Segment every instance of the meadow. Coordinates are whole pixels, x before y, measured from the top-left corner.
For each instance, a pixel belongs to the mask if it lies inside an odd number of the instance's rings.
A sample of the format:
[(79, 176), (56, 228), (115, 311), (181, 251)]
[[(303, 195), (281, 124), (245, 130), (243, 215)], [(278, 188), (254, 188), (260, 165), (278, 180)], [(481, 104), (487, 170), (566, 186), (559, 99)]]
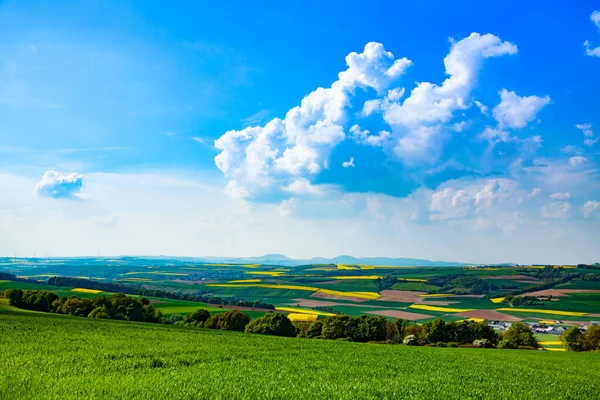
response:
[(445, 399), (536, 399), (550, 396), (556, 399), (595, 399), (600, 391), (600, 358), (597, 354), (565, 353), (537, 351), (435, 348), (382, 345), (306, 339), (286, 338), (155, 324), (89, 319), (31, 312), (20, 312), (5, 306), (0, 312), (0, 398), (57, 399), (73, 398), (88, 399), (111, 398), (120, 399), (263, 399), (298, 398), (381, 399), (412, 398)]

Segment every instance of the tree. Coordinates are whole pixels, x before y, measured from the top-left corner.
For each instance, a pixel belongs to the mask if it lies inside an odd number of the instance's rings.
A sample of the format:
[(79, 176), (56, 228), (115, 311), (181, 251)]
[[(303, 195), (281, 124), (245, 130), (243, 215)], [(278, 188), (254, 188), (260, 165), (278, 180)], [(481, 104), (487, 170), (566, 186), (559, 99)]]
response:
[(109, 319), (111, 318), (110, 314), (106, 308), (104, 307), (97, 307), (88, 314), (88, 318)]
[(449, 342), (450, 340), (446, 326), (446, 322), (439, 318), (432, 321), (428, 322), (422, 325), (423, 329), (420, 333), (420, 338), (422, 342), (427, 343)]
[(322, 334), (323, 325), (323, 321), (321, 320), (315, 320), (306, 331), (301, 332), (300, 337), (305, 338), (320, 338)]
[(207, 310), (203, 309), (198, 309), (198, 310), (186, 316), (183, 321), (183, 324), (195, 327), (202, 327), (204, 322), (210, 318), (210, 314)]
[(242, 332), (244, 331), (246, 326), (251, 320), (249, 316), (237, 310), (233, 310), (211, 316), (204, 324), (204, 327), (212, 329), (218, 329)]
[(583, 339), (582, 341), (584, 351), (593, 351), (600, 350), (600, 326), (594, 325), (590, 325), (583, 335)]
[(562, 343), (566, 350), (571, 351), (580, 352), (578, 351), (583, 351), (583, 335), (580, 329), (576, 326), (572, 326), (572, 327), (565, 331), (560, 337)]
[(514, 322), (511, 326), (504, 334), (499, 345), (500, 348), (508, 349), (523, 348), (530, 348), (537, 349), (539, 348), (539, 344), (533, 333), (532, 329), (528, 326), (521, 322)]
[(279, 313), (267, 313), (261, 318), (252, 321), (245, 327), (245, 332), (280, 336), (295, 337), (297, 334), (297, 328), (292, 323), (286, 315)]

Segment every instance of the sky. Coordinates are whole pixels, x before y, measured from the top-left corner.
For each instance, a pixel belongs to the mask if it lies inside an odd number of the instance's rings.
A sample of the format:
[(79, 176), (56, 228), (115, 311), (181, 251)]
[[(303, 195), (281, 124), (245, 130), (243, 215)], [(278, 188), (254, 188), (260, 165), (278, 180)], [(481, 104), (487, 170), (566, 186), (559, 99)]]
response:
[(478, 263), (587, 263), (600, 261), (600, 2), (505, 1), (497, 4), (477, 1), (361, 2), (276, 1), (240, 2), (231, 7), (214, 2), (102, 1), (18, 1), (0, 1), (0, 256), (160, 255), (183, 256), (256, 256), (278, 252), (296, 258), (337, 255), (407, 257)]

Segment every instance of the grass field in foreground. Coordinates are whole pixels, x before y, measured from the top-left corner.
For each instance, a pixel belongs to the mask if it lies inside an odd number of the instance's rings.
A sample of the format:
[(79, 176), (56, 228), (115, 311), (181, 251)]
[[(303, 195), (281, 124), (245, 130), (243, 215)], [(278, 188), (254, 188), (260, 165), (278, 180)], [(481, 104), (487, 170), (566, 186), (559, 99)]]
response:
[(600, 391), (600, 357), (596, 354), (562, 353), (556, 352), (412, 347), (286, 338), (168, 326), (31, 313), (21, 314), (3, 311), (0, 317), (0, 398), (55, 399), (135, 398), (140, 399), (314, 399), (326, 398), (349, 399), (395, 399), (402, 398), (459, 399), (475, 398), (498, 399), (515, 398), (594, 399)]

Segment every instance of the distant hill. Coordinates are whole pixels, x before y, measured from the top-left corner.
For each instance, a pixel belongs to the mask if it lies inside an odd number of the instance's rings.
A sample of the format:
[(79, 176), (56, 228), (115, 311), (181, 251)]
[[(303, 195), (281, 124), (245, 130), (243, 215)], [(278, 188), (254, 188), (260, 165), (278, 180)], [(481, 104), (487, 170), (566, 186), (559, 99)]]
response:
[[(332, 258), (315, 257), (310, 259), (293, 259), (281, 254), (268, 254), (260, 257), (201, 257), (192, 259), (199, 261), (230, 263), (256, 263), (287, 266), (294, 266), (310, 264), (355, 264), (385, 266), (457, 266), (472, 265), (467, 263), (442, 261), (435, 261), (423, 259), (405, 258), (371, 257), (359, 258), (346, 255), (342, 255)], [(192, 258), (187, 257), (184, 260), (191, 260)], [(171, 257), (175, 259), (183, 259), (176, 257)]]

